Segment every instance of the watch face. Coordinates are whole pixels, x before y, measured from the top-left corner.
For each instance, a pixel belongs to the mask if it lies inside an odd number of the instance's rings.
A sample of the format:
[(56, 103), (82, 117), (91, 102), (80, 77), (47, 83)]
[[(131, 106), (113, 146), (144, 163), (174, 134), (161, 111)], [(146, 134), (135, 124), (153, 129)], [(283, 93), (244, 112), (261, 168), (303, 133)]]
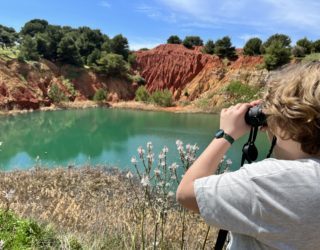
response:
[(222, 138), (224, 134), (224, 131), (221, 129), (220, 129), (216, 132), (215, 137), (218, 138)]

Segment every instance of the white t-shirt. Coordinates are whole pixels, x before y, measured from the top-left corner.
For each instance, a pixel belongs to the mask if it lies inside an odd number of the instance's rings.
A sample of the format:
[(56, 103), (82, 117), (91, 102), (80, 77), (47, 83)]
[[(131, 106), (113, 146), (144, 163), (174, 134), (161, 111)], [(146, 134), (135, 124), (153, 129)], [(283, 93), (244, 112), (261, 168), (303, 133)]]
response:
[(320, 249), (320, 160), (312, 159), (304, 159), (291, 161), (287, 160), (266, 159), (262, 161), (243, 166), (238, 171), (197, 179), (194, 184), (195, 193), (201, 215), (208, 224), (231, 232), (231, 240), (227, 249), (245, 250), (256, 249)]

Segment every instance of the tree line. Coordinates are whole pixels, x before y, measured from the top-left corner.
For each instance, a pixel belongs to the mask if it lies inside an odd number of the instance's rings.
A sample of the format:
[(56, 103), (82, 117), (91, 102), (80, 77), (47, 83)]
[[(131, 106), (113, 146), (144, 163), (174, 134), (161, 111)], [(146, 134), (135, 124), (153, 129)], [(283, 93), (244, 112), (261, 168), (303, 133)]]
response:
[(1, 48), (8, 47), (18, 46), (19, 50), (18, 60), (38, 60), (42, 58), (55, 62), (81, 66), (87, 65), (96, 71), (112, 75), (119, 74), (126, 74), (128, 71), (128, 65), (133, 56), (130, 52), (127, 38), (120, 34), (110, 38), (98, 29), (93, 29), (86, 27), (73, 28), (69, 26), (50, 25), (46, 20), (40, 19), (33, 19), (24, 24), (19, 33), (12, 28), (0, 25), (0, 44)]
[[(291, 46), (291, 41), (290, 37), (284, 34), (272, 34), (264, 43), (260, 38), (256, 37), (249, 39), (243, 47), (243, 54), (251, 56), (262, 55), (264, 56), (264, 63), (266, 68), (270, 70), (278, 67), (289, 62), (292, 57), (303, 57), (312, 53), (320, 53), (320, 40), (312, 41), (305, 37), (298, 40), (294, 46)], [(198, 36), (186, 36), (184, 40), (182, 40), (176, 35), (172, 35), (167, 40), (167, 44), (182, 44), (187, 48), (191, 48), (195, 46), (203, 46), (202, 51), (203, 53), (214, 54), (222, 58), (234, 59), (237, 57), (235, 48), (232, 44), (229, 35), (215, 41), (210, 39), (204, 44), (202, 39)]]

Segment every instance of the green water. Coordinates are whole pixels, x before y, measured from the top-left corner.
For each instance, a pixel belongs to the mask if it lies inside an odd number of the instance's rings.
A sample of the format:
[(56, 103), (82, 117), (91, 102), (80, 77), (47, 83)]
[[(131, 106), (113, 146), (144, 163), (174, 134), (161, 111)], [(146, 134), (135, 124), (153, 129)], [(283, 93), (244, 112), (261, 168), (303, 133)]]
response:
[[(97, 109), (74, 110), (47, 112), (37, 112), (15, 116), (0, 117), (0, 140), (2, 144), (0, 148), (0, 169), (4, 170), (21, 169), (29, 169), (37, 164), (41, 164), (49, 167), (74, 165), (81, 166), (87, 164), (95, 165), (102, 164), (126, 169), (131, 167), (130, 158), (137, 155), (137, 149), (140, 145), (145, 148), (147, 142), (151, 141), (154, 146), (155, 160), (158, 161), (158, 154), (165, 144), (169, 149), (168, 162), (179, 162), (175, 141), (179, 139), (185, 143), (197, 144), (202, 152), (212, 139), (214, 132), (218, 129), (219, 116), (210, 114), (177, 114), (162, 112), (154, 112), (95, 108)], [(240, 160), (242, 145), (247, 141), (247, 135), (234, 143), (227, 155), (233, 162), (233, 169), (238, 169)], [(260, 159), (266, 155), (269, 145), (264, 134), (258, 134), (257, 146), (259, 150)]]

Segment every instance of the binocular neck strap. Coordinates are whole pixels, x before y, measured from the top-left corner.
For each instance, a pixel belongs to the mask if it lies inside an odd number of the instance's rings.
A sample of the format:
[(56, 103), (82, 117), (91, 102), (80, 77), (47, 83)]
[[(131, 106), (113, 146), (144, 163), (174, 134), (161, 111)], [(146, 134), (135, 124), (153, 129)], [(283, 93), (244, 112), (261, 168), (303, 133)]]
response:
[(266, 158), (269, 158), (271, 155), (273, 151), (274, 147), (276, 144), (277, 140), (276, 136), (273, 136), (273, 137), (270, 149)]

